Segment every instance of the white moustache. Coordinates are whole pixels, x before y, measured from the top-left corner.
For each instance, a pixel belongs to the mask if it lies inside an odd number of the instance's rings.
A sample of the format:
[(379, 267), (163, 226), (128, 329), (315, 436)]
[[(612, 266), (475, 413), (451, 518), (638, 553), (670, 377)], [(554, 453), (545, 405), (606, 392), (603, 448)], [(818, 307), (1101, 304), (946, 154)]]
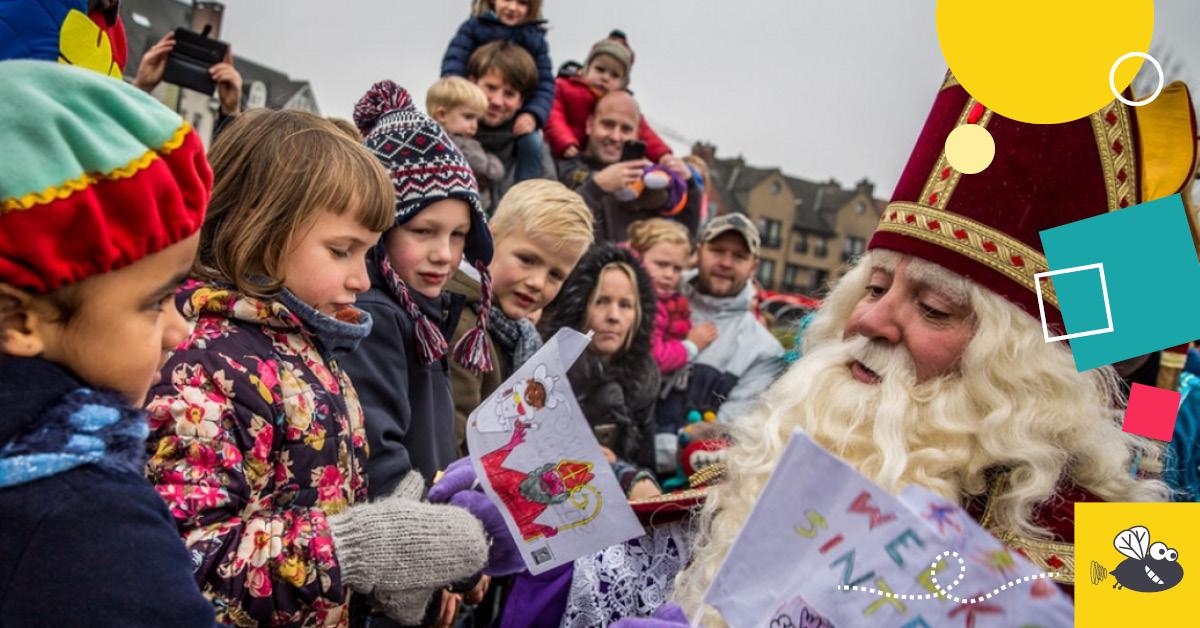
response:
[(911, 354), (901, 345), (890, 345), (883, 341), (873, 340), (861, 335), (857, 335), (842, 342), (846, 345), (846, 350), (852, 359), (856, 360), (879, 376), (883, 380), (889, 380), (910, 384), (916, 384), (916, 368)]

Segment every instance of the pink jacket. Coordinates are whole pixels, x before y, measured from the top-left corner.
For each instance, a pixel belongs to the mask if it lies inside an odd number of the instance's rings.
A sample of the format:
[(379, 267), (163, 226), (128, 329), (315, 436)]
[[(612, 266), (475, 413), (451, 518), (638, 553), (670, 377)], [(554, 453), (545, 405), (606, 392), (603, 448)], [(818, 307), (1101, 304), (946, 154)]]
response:
[(685, 343), (688, 334), (692, 328), (690, 306), (686, 298), (677, 292), (672, 295), (659, 298), (652, 336), (651, 354), (664, 375), (672, 373), (687, 365), (692, 355)]

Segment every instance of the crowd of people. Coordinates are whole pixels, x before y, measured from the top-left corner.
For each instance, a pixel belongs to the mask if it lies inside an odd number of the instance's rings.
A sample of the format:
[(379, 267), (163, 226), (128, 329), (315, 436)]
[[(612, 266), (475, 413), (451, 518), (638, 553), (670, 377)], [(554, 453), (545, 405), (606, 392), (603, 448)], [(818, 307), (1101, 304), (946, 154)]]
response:
[[(0, 166), (0, 557), (0, 625), (341, 626), (645, 626), (723, 625), (701, 599), (796, 427), (890, 492), (914, 483), (955, 501), (1010, 547), (1073, 584), (1073, 505), (1081, 501), (1168, 501), (1160, 444), (1121, 431), (1122, 389), (1112, 366), (1077, 373), (1068, 346), (1044, 342), (1034, 275), (1047, 269), (1038, 231), (1186, 189), (1194, 174), (1196, 151), (1144, 167), (1164, 145), (1150, 138), (1194, 119), (1187, 95), (1135, 110), (1115, 101), (1089, 118), (1056, 125), (1028, 125), (992, 113), (947, 75), (869, 249), (833, 287), (801, 333), (796, 363), (754, 313), (760, 233), (744, 214), (708, 215), (704, 161), (675, 156), (647, 124), (628, 86), (635, 56), (624, 33), (615, 30), (592, 46), (584, 62), (553, 71), (538, 0), (481, 0), (452, 39), (422, 111), (406, 89), (386, 79), (375, 84), (355, 103), (352, 123), (295, 111), (241, 110), (241, 80), (229, 60), (211, 67), (222, 118), (208, 151), (188, 123), (150, 96), (176, 43), (169, 34), (143, 56), (133, 84), (65, 63), (11, 58), (0, 62), (0, 132), (6, 147)], [(627, 497), (637, 504), (682, 487), (697, 506), (683, 517), (649, 526), (647, 535), (539, 575), (528, 574), (498, 509), (477, 486), (465, 438), (468, 415), (563, 327), (594, 334), (590, 346), (568, 373), (570, 387)], [(980, 124), (1008, 148), (983, 173), (962, 176), (945, 161), (945, 137), (959, 124)], [(92, 2), (91, 18), (123, 48), (112, 2)], [(1064, 326), (1051, 292), (1043, 316), (1053, 330)]]

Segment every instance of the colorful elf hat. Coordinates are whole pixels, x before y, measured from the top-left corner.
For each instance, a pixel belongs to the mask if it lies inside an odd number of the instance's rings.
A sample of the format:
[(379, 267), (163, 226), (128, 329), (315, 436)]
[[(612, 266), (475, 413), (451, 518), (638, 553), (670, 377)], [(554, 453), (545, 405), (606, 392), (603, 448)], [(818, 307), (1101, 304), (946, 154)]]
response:
[[(1195, 124), (1188, 90), (1181, 82), (1169, 85), (1155, 102), (1134, 109), (1115, 100), (1086, 118), (1059, 125), (1019, 123), (996, 114), (971, 97), (948, 72), (892, 197), (867, 248), (892, 250), (925, 259), (957, 273), (1003, 296), (1036, 319), (1040, 319), (1033, 275), (1049, 270), (1038, 232), (1179, 192), (1190, 183), (1196, 160)], [(981, 124), (995, 140), (996, 154), (988, 168), (976, 174), (962, 174), (949, 165), (945, 152), (946, 139), (952, 130), (963, 124)], [(1064, 331), (1058, 301), (1050, 282), (1041, 283), (1048, 327)]]
[(120, 79), (127, 59), (127, 43), (123, 24), (119, 15), (119, 0), (23, 0), (0, 2), (0, 59), (27, 59), (52, 61), (86, 68)]
[(200, 139), (184, 120), (144, 92), (91, 71), (43, 61), (0, 61), (0, 83), (7, 87), (0, 101), (0, 135), (3, 139), (4, 157), (0, 161), (0, 281), (37, 294), (47, 293), (94, 275), (118, 270), (190, 236), (200, 229), (209, 198), (212, 177)]

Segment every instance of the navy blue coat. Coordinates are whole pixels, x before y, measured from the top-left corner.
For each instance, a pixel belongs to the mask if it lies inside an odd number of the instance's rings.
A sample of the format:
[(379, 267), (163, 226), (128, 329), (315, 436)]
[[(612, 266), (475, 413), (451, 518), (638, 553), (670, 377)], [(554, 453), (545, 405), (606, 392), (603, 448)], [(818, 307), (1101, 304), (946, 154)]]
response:
[[(417, 353), (416, 322), (392, 295), (379, 268), (378, 248), (367, 258), (372, 287), (358, 298), (355, 306), (370, 313), (373, 320), (371, 333), (354, 352), (341, 356), (338, 362), (354, 384), (364, 412), (369, 451), (367, 464), (368, 494), (372, 500), (390, 495), (407, 472), (415, 470), (430, 484), (438, 471), (443, 470), (458, 457), (454, 406), (450, 383), (449, 354), (430, 364), (423, 364)], [(412, 289), (411, 297), (420, 309), (442, 332), (445, 338), (451, 338), (461, 314), (465, 297), (444, 292), (436, 299), (429, 299)]]
[[(15, 628), (26, 626), (151, 626), (214, 627), (214, 610), (193, 581), (191, 560), (165, 503), (142, 475), (85, 464), (55, 475), (0, 489), (0, 626)], [(68, 373), (48, 361), (0, 356), (0, 449), (26, 429), (35, 426), (41, 413), (82, 384)]]
[(442, 62), (441, 76), (467, 76), (467, 67), (470, 56), (478, 47), (498, 39), (511, 41), (528, 51), (535, 61), (538, 73), (538, 83), (533, 94), (527, 96), (521, 112), (530, 113), (537, 119), (538, 128), (542, 128), (547, 120), (553, 103), (555, 91), (555, 80), (545, 33), (544, 21), (530, 22), (511, 27), (505, 25), (491, 12), (478, 17), (472, 17), (462, 24), (448, 46)]

